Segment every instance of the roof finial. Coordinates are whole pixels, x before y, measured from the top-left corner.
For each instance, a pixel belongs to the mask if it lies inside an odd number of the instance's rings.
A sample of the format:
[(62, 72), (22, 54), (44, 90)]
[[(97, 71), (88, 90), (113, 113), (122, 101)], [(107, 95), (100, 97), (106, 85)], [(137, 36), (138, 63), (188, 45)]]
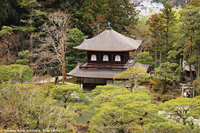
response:
[(108, 26), (106, 28), (107, 30), (111, 30), (112, 28), (110, 26), (110, 22), (108, 22)]

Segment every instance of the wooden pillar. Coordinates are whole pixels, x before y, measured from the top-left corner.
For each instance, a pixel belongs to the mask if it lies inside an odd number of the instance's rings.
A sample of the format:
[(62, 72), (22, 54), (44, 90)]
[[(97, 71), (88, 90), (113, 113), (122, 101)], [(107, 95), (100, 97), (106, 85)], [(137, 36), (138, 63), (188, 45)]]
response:
[(194, 97), (194, 87), (192, 87), (193, 91), (193, 99)]
[(184, 86), (182, 84), (182, 92), (181, 97), (183, 97), (184, 90)]
[(80, 87), (82, 90), (83, 88), (83, 78), (81, 78)]
[(123, 64), (127, 63), (126, 62), (126, 58), (124, 57), (127, 55), (123, 54)]
[(100, 53), (96, 54), (98, 55), (98, 59), (96, 60), (98, 60), (98, 64), (101, 64), (101, 54)]
[(112, 52), (111, 57), (111, 64), (114, 64), (114, 54)]

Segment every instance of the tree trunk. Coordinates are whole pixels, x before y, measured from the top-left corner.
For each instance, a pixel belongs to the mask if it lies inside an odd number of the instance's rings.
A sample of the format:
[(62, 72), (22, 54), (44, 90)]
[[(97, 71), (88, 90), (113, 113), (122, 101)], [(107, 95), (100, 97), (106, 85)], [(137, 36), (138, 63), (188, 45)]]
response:
[[(30, 32), (30, 50), (29, 54), (30, 64), (30, 69), (33, 70), (33, 38), (32, 40), (33, 36), (32, 38), (32, 32), (31, 30)], [(33, 14), (32, 16), (33, 10), (34, 9), (31, 9), (31, 13), (30, 22), (30, 29), (32, 30), (32, 18)], [(33, 77), (34, 73), (32, 70), (32, 75)]]
[(157, 49), (155, 52), (155, 67), (157, 67)]
[[(167, 56), (169, 44), (168, 45), (169, 41), (168, 42), (169, 35), (168, 37), (169, 31), (169, 26), (168, 28), (169, 23), (169, 19), (167, 19), (167, 26), (166, 37), (165, 50), (166, 50), (165, 55), (165, 63), (167, 60)], [(167, 12), (167, 16), (169, 16), (169, 12)]]
[(38, 129), (39, 127), (40, 121), (41, 120), (37, 119), (36, 127), (33, 129)]
[(191, 83), (193, 82), (193, 76), (191, 66), (191, 61), (190, 61), (192, 54), (192, 50), (193, 36), (193, 30), (191, 28), (191, 33), (190, 40), (191, 42), (189, 56), (189, 69), (190, 73)]
[[(191, 84), (193, 81), (193, 76), (191, 66), (191, 62), (189, 60), (189, 68), (190, 74)], [(191, 57), (191, 51), (190, 53), (190, 57), (189, 58)]]
[(27, 116), (27, 120), (26, 129), (30, 128), (29, 127), (29, 122), (30, 114), (31, 112), (29, 107), (28, 115)]
[(29, 34), (31, 34), (30, 37), (30, 51), (29, 55), (30, 61), (30, 68), (33, 69), (33, 65), (32, 67), (33, 61), (33, 54), (32, 50), (33, 52), (33, 47), (32, 36), (32, 32)]
[(162, 56), (161, 50), (160, 52), (160, 62), (159, 66), (161, 64)]
[(54, 83), (54, 85), (56, 85), (58, 80), (58, 75), (56, 75)]
[(22, 108), (23, 101), (21, 101), (20, 104), (18, 111), (19, 111), (19, 119), (20, 123), (19, 121), (20, 125), (20, 129), (24, 128), (23, 127), (23, 123), (22, 114), (22, 110), (21, 112)]
[(198, 72), (197, 77), (200, 77), (200, 73), (199, 75), (200, 71), (200, 62), (198, 62)]
[(131, 84), (130, 88), (132, 92), (133, 90), (134, 92), (133, 86), (134, 88), (134, 84)]
[(64, 104), (65, 102), (64, 106), (65, 110), (67, 106), (66, 103), (68, 101), (68, 97), (72, 94), (70, 92), (66, 98), (66, 94), (63, 95), (64, 99)]
[(132, 86), (132, 91), (136, 90), (137, 88), (137, 77), (135, 77), (134, 84), (133, 88)]
[(167, 86), (166, 78), (166, 74), (165, 76), (164, 84), (163, 93), (164, 94), (165, 94)]
[(9, 60), (10, 52), (9, 48), (10, 49), (9, 44), (7, 44), (7, 45), (8, 49), (7, 50), (7, 59), (6, 64), (9, 65), (9, 62), (10, 58)]
[(66, 110), (67, 104), (66, 106), (67, 99), (65, 99), (64, 102), (64, 107)]
[(62, 84), (64, 84), (65, 76), (65, 55), (64, 42), (64, 38), (62, 41)]
[(183, 125), (186, 125), (186, 119), (183, 119)]
[(10, 62), (10, 42), (9, 42), (7, 38), (6, 40), (6, 38), (2, 36), (3, 39), (5, 44), (7, 45), (7, 52), (6, 65), (9, 65), (10, 64), (9, 60)]

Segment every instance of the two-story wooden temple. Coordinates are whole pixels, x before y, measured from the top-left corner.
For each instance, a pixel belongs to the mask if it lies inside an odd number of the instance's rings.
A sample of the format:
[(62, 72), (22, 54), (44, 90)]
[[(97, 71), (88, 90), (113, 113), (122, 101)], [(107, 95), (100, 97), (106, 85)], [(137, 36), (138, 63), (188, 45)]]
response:
[(67, 75), (75, 77), (78, 77), (82, 79), (82, 86), (83, 88), (92, 89), (96, 87), (96, 85), (108, 85), (123, 86), (128, 87), (131, 85), (122, 83), (118, 84), (114, 83), (113, 80), (114, 75), (119, 74), (123, 71), (130, 67), (139, 65), (145, 69), (147, 72), (148, 66), (149, 65), (143, 65), (135, 62), (137, 61), (129, 58), (129, 52), (132, 52), (136, 50), (140, 45), (142, 41), (140, 40), (135, 40), (127, 37), (115, 31), (110, 27), (107, 27), (105, 31), (104, 31), (98, 35), (90, 39), (87, 39), (80, 45), (73, 48), (77, 50), (87, 51), (87, 59), (84, 63), (80, 63), (71, 71), (67, 74)]

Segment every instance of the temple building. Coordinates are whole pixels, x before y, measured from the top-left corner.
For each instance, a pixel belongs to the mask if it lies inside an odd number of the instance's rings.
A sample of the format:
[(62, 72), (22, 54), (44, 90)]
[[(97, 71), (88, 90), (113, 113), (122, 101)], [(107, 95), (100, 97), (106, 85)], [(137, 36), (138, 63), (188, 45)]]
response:
[(114, 75), (119, 74), (123, 71), (124, 71), (128, 68), (134, 66), (140, 66), (144, 68), (146, 72), (149, 66), (150, 65), (147, 65), (138, 63), (137, 64), (135, 59), (130, 59), (129, 54), (137, 50), (142, 42), (141, 40), (135, 40), (125, 36), (115, 31), (110, 27), (107, 27), (103, 32), (96, 36), (90, 39), (87, 39), (80, 45), (73, 48), (77, 50), (87, 51), (87, 59), (85, 62), (79, 63), (77, 65), (74, 69), (67, 74), (68, 75), (73, 77), (77, 77), (81, 78), (82, 84), (82, 88), (85, 89), (93, 89), (98, 85), (110, 85), (121, 86), (130, 87), (130, 84), (126, 84), (122, 83), (118, 84), (114, 83), (113, 79)]

